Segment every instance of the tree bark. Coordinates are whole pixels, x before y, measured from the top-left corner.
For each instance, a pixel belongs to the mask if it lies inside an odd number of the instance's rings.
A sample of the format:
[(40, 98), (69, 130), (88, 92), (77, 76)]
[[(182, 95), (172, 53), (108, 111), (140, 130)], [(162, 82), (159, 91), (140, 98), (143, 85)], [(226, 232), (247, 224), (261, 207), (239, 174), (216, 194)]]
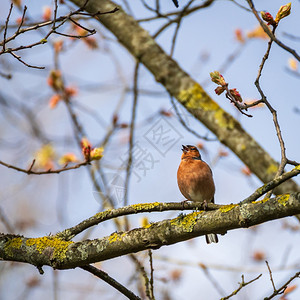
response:
[(0, 234), (0, 259), (3, 260), (24, 262), (32, 264), (40, 268), (45, 265), (58, 269), (66, 269), (73, 268), (105, 260), (148, 249), (156, 249), (162, 246), (173, 244), (210, 233), (224, 234), (230, 230), (240, 228), (246, 228), (273, 220), (295, 215), (300, 213), (300, 193), (286, 194), (270, 199), (263, 200), (252, 203), (226, 205), (217, 210), (208, 212), (198, 211), (185, 215), (181, 215), (174, 219), (170, 219), (150, 224), (143, 228), (139, 228), (124, 232), (115, 232), (109, 236), (97, 239), (78, 242), (65, 241), (55, 236), (49, 236), (38, 238), (28, 238), (21, 236)]

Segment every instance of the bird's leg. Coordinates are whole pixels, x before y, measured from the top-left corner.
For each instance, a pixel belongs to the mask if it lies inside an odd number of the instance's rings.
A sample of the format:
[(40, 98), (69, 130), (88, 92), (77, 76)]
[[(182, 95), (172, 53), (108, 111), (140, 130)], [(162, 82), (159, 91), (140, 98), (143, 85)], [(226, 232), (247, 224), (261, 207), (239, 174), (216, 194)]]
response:
[(185, 204), (189, 201), (191, 200), (186, 199), (182, 201), (181, 202), (182, 208), (184, 209), (185, 208)]
[(206, 200), (204, 200), (202, 204), (203, 210), (206, 211), (208, 206), (208, 204)]

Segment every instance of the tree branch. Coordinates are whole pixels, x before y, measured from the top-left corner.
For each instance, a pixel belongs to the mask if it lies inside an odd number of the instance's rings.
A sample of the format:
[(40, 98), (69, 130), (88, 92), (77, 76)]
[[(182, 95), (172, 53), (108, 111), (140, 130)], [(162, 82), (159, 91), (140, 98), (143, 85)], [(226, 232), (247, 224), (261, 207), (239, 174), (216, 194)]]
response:
[(298, 165), (290, 171), (285, 173), (269, 182), (263, 186), (259, 188), (252, 194), (240, 203), (249, 203), (258, 199), (259, 197), (272, 190), (279, 185), (289, 179), (293, 177), (298, 175), (300, 172), (300, 165)]
[[(70, 240), (80, 233), (87, 229), (91, 227), (99, 224), (105, 221), (115, 218), (139, 213), (152, 212), (157, 212), (177, 210), (197, 210), (201, 209), (203, 205), (198, 203), (192, 202), (176, 202), (164, 203), (154, 202), (152, 203), (135, 204), (115, 209), (109, 209), (98, 213), (75, 226), (64, 230), (64, 231), (57, 233), (56, 236), (64, 240)], [(225, 208), (229, 205), (219, 205), (208, 202), (206, 210), (215, 210), (221, 208)]]
[(66, 269), (83, 266), (92, 263), (102, 261), (148, 249), (157, 249), (163, 246), (173, 244), (210, 233), (224, 234), (229, 230), (240, 228), (246, 228), (272, 220), (294, 215), (300, 213), (300, 193), (282, 195), (271, 199), (265, 199), (261, 201), (239, 205), (228, 205), (217, 210), (208, 212), (198, 211), (185, 215), (180, 215), (174, 219), (169, 219), (147, 225), (146, 227), (134, 229), (126, 232), (117, 232), (113, 233), (109, 236), (97, 239), (78, 242), (66, 241), (62, 240), (59, 236), (47, 236), (39, 238), (29, 238), (21, 236), (5, 234), (0, 235), (0, 260), (26, 262), (41, 268), (44, 264), (57, 269)]

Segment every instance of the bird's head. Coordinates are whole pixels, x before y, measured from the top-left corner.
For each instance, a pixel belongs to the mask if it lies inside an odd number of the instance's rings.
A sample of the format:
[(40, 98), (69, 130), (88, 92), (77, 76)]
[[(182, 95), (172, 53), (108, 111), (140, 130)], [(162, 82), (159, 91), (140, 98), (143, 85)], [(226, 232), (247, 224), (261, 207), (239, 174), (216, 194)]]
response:
[(200, 159), (201, 161), (201, 156), (197, 148), (197, 147), (190, 145), (182, 145), (182, 149), (183, 153), (182, 154), (181, 159), (193, 158), (194, 159)]

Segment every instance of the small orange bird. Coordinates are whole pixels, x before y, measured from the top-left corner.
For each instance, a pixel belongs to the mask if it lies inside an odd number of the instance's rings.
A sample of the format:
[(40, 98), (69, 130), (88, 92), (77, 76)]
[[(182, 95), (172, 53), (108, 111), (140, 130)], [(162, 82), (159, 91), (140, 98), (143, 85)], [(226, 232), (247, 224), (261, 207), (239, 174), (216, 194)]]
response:
[[(214, 183), (211, 169), (203, 160), (202, 162), (201, 156), (198, 150), (195, 146), (187, 145), (188, 146), (182, 145), (182, 149), (183, 153), (181, 157), (181, 162), (178, 169), (177, 174), (177, 178), (178, 186), (182, 194), (187, 200), (197, 202), (206, 203), (210, 202), (214, 203), (215, 186)], [(217, 244), (218, 239), (216, 234), (207, 234), (206, 237), (206, 242), (209, 244), (213, 242)]]

